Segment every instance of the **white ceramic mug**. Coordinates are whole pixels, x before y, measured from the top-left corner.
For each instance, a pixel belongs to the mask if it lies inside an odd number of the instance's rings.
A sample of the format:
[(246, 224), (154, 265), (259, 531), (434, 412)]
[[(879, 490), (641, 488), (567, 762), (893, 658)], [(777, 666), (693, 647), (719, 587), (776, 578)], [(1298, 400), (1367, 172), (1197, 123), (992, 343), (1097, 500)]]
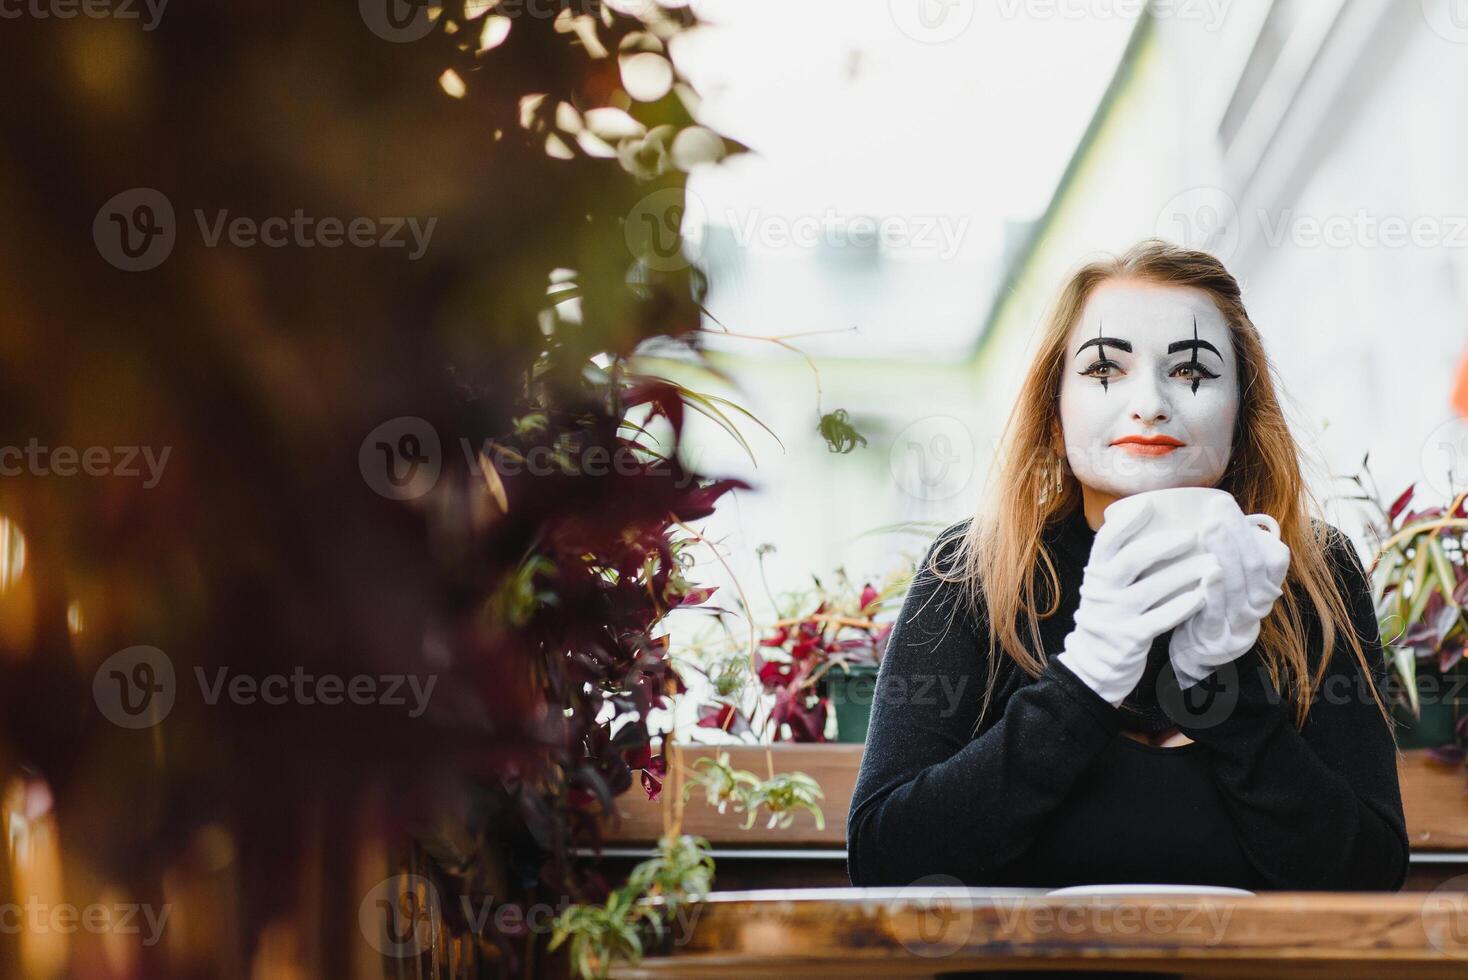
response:
[[(1150, 503), (1153, 514), (1140, 533), (1145, 534), (1156, 531), (1178, 529), (1200, 531), (1202, 518), (1213, 499), (1220, 497), (1225, 498), (1231, 506), (1242, 513), (1233, 495), (1219, 488), (1186, 486), (1144, 491), (1116, 500), (1105, 509), (1104, 520), (1116, 519), (1145, 502)], [(1277, 539), (1280, 535), (1279, 524), (1270, 514), (1259, 513), (1246, 515), (1246, 519)], [(1157, 564), (1169, 564), (1205, 551), (1200, 534), (1195, 533), (1193, 548)], [(1158, 566), (1152, 566), (1142, 572), (1140, 578), (1145, 576)], [(1180, 590), (1162, 599), (1158, 604), (1186, 590)]]
[[(1145, 501), (1149, 502), (1154, 515), (1147, 525), (1148, 529), (1164, 528), (1173, 529), (1197, 526), (1212, 498), (1225, 498), (1237, 509), (1238, 504), (1231, 494), (1219, 488), (1186, 486), (1144, 491), (1116, 500), (1105, 509), (1105, 519), (1110, 520)], [(1278, 538), (1280, 533), (1279, 525), (1271, 515), (1260, 513), (1246, 516), (1248, 520)]]

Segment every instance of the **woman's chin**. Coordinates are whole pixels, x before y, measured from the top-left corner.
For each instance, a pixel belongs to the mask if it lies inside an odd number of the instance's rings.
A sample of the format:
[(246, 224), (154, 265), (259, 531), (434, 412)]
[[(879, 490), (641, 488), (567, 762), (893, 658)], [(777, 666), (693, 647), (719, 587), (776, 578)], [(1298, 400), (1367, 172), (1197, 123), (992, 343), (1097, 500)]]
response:
[(1212, 486), (1212, 483), (1202, 482), (1195, 479), (1175, 474), (1159, 474), (1157, 479), (1128, 481), (1124, 484), (1117, 484), (1097, 488), (1104, 493), (1120, 498), (1150, 491), (1183, 487)]

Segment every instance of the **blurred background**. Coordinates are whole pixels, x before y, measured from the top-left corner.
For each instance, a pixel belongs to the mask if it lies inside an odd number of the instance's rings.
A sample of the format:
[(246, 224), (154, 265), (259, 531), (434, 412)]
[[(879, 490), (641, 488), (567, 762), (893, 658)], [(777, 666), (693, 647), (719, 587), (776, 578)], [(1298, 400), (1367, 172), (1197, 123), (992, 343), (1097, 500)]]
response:
[(708, 113), (756, 152), (690, 181), (689, 236), (712, 281), (709, 312), (734, 333), (784, 336), (816, 362), (821, 404), (846, 408), (869, 444), (847, 455), (822, 452), (809, 424), (818, 394), (811, 364), (781, 346), (711, 338), (710, 346), (743, 384), (744, 402), (785, 444), (754, 428), (757, 468), (726, 433), (696, 417), (689, 440), (701, 463), (746, 477), (758, 489), (731, 493), (710, 523), (709, 535), (727, 542), (734, 572), (753, 577), (758, 543), (778, 546), (765, 564), (769, 579), (797, 588), (812, 571), (845, 565), (852, 574), (875, 575), (932, 538), (910, 533), (865, 534), (901, 521), (948, 523), (972, 515), (1044, 313), (1069, 272), (1088, 259), (1153, 235), (1215, 253), (1242, 283), (1245, 303), (1267, 346), (1324, 515), (1364, 547), (1361, 507), (1334, 500), (1365, 457), (1388, 502), (1413, 482), (1445, 500), (1468, 466), (1468, 188), (1458, 168), (1468, 137), (1455, 121), (1468, 70), (1468, 7), (1451, 0), (1224, 0), (1151, 4), (1036, 2), (803, 3), (790, 10), (788, 35), (767, 33), (764, 4), (706, 2), (699, 9), (713, 23), (677, 53), (709, 89)]

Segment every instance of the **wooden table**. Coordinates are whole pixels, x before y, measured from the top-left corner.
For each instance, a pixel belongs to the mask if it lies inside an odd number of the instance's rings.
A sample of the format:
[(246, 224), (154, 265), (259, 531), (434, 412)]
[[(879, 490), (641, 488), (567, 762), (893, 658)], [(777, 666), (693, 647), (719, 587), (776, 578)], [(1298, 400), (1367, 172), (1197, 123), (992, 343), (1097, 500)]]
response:
[(617, 978), (784, 977), (923, 977), (946, 971), (1037, 969), (1129, 970), (1181, 974), (1186, 977), (1324, 977), (1359, 980), (1468, 977), (1468, 892), (1440, 890), (1424, 894), (1380, 893), (1274, 892), (1248, 897), (1161, 895), (1049, 898), (1040, 890), (908, 886), (904, 888), (779, 890), (719, 893), (688, 909), (670, 929), (671, 952), (612, 970)]

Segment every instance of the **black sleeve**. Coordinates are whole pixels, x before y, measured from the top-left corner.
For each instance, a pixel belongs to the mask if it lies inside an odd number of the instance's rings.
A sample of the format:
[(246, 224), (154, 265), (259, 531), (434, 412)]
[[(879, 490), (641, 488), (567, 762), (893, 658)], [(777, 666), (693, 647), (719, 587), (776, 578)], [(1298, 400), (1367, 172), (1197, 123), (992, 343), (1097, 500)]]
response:
[[(1222, 670), (1216, 692), (1222, 712), (1211, 707), (1194, 718), (1186, 712), (1170, 713), (1180, 729), (1209, 750), (1216, 779), (1248, 859), (1274, 888), (1300, 890), (1399, 890), (1407, 875), (1409, 847), (1401, 801), (1395, 739), (1375, 704), (1346, 638), (1338, 631), (1331, 660), (1302, 729), (1294, 728), (1291, 706), (1271, 682), (1257, 645), (1235, 662), (1237, 672)], [(1331, 539), (1327, 554), (1349, 612), (1372, 673), (1371, 681), (1384, 693), (1387, 677), (1369, 581), (1353, 546), (1337, 528), (1327, 526)], [(1317, 622), (1310, 622), (1311, 668), (1318, 667), (1322, 642)]]
[[(1056, 660), (1050, 659), (1038, 679), (1017, 689), (1003, 705), (991, 706), (985, 717), (993, 722), (975, 739), (969, 740), (987, 680), (988, 625), (959, 610), (948, 625), (950, 608), (957, 600), (957, 584), (944, 582), (928, 571), (926, 557), (903, 603), (880, 666), (866, 743), (847, 820), (848, 874), (856, 886), (905, 885), (930, 874), (952, 875), (967, 884), (984, 884), (1029, 847), (1044, 818), (1062, 804), (1079, 778), (1121, 728), (1121, 713)], [(929, 556), (961, 528), (962, 522), (940, 535)]]

